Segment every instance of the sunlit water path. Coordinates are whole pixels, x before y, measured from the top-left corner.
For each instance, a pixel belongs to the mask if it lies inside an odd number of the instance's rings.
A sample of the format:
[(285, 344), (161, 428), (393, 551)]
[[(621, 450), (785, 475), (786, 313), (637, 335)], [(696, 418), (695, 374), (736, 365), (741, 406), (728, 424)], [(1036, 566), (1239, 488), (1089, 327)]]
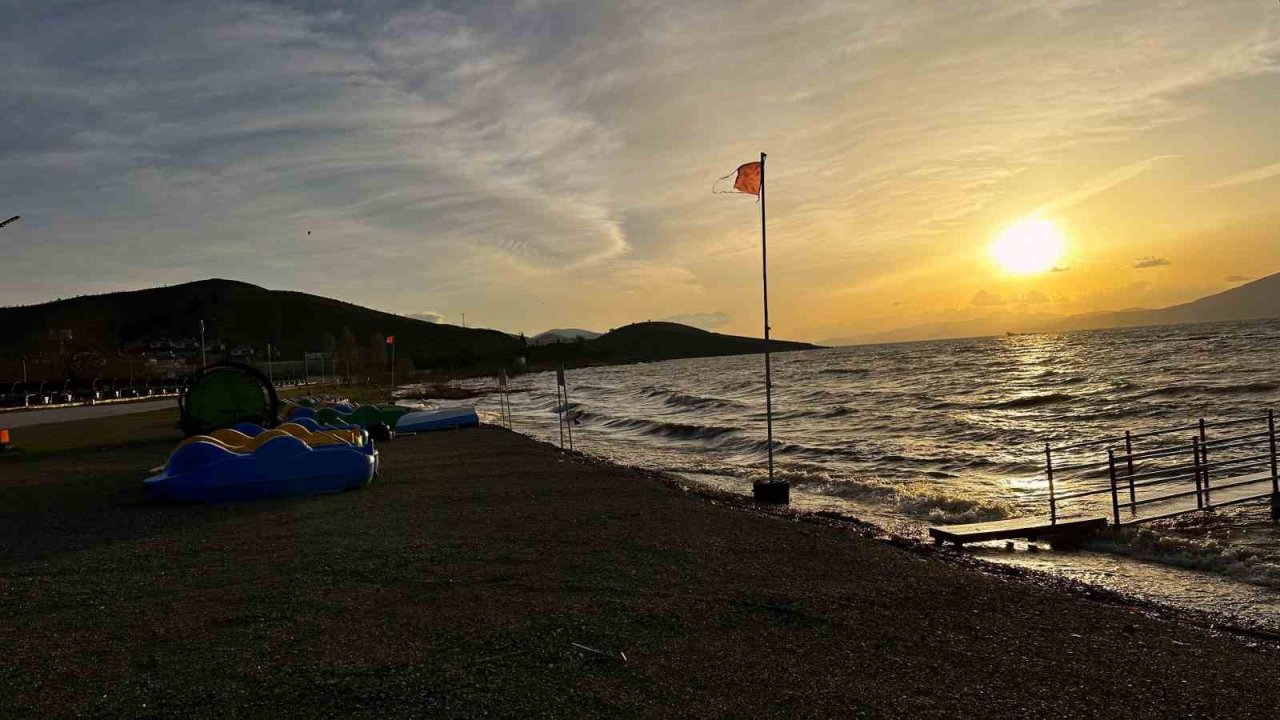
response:
[[(792, 482), (795, 506), (833, 510), (870, 520), (897, 532), (921, 536), (927, 523), (975, 521), (1046, 512), (1047, 490), (1042, 471), (1042, 444), (1186, 424), (1198, 418), (1227, 419), (1280, 407), (1280, 322), (1268, 321), (866, 346), (781, 354), (775, 357), (775, 454), (780, 474)], [(576, 370), (569, 373), (575, 443), (580, 450), (624, 464), (672, 472), (715, 487), (749, 494), (751, 481), (766, 472), (762, 360), (755, 355)], [(1268, 522), (1264, 506), (1244, 506), (1178, 520), (1100, 540), (1083, 553), (1008, 551), (1003, 544), (974, 550), (990, 559), (1039, 567), (1155, 599), (1233, 614), (1251, 622), (1280, 628), (1280, 532)], [(536, 373), (515, 379), (511, 396), (515, 430), (545, 440), (558, 441), (554, 373)], [(496, 420), (497, 400), (488, 395), (480, 404)]]

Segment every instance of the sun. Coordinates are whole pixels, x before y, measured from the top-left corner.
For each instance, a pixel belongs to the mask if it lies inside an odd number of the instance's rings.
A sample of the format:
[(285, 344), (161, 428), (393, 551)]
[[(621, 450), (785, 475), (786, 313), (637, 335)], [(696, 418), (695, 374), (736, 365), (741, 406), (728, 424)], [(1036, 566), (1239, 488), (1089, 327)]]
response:
[(999, 266), (1007, 272), (1016, 275), (1029, 275), (1043, 273), (1054, 268), (1065, 252), (1065, 236), (1051, 220), (1028, 218), (1014, 222), (999, 233), (990, 246), (990, 254)]

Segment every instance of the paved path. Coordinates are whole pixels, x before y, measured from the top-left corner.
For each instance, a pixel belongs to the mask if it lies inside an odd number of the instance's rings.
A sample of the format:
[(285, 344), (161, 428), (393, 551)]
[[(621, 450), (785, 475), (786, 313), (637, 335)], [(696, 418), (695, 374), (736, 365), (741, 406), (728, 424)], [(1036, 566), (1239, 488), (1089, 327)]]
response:
[(177, 402), (175, 396), (161, 399), (133, 402), (126, 402), (37, 410), (28, 410), (0, 413), (0, 428), (16, 428), (44, 424), (131, 414), (175, 407)]

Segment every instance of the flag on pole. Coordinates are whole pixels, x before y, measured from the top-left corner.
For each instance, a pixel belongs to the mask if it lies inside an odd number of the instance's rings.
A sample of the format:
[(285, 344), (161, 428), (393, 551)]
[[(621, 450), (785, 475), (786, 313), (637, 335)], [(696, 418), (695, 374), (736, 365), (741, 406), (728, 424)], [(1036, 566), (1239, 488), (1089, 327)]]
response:
[(386, 344), (390, 345), (394, 345), (395, 341), (395, 335), (391, 335), (386, 337)]
[(767, 155), (762, 152), (759, 161), (744, 163), (733, 172), (720, 178), (713, 186), (713, 193), (729, 194), (736, 193), (756, 195), (760, 208), (761, 236), (761, 268), (763, 312), (763, 346), (766, 414), (766, 443), (768, 458), (768, 483), (753, 483), (753, 494), (757, 499), (785, 503), (789, 501), (789, 482), (775, 480), (772, 416), (772, 374), (771, 369), (768, 276), (764, 165)]
[[(740, 193), (756, 195), (759, 199), (761, 191), (763, 169), (761, 162), (756, 161), (743, 164), (734, 171), (718, 179), (713, 186), (713, 192), (719, 194), (727, 194)], [(726, 182), (732, 179), (732, 183)]]

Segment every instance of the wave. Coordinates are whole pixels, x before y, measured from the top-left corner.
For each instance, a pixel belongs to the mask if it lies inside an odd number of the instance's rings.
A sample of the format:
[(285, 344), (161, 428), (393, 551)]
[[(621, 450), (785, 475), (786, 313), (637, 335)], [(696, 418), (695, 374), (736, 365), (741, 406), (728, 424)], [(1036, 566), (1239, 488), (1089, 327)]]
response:
[(868, 375), (871, 371), (867, 368), (823, 368), (817, 372), (822, 375)]
[(1046, 394), (1023, 396), (991, 402), (962, 402), (933, 399), (933, 402), (923, 406), (924, 409), (935, 410), (959, 409), (964, 410), (1019, 409), (1076, 401), (1077, 396), (1067, 393), (1048, 393)]
[(833, 418), (842, 417), (853, 414), (856, 411), (845, 405), (838, 405), (829, 409), (824, 412), (820, 413), (820, 417), (827, 418)]
[(667, 406), (685, 409), (717, 409), (740, 408), (745, 406), (741, 403), (726, 399), (684, 393), (652, 386), (644, 386), (638, 391), (640, 395), (660, 400)]
[(1280, 589), (1280, 555), (1264, 553), (1253, 547), (1225, 545), (1212, 538), (1204, 539), (1165, 534), (1153, 527), (1119, 529), (1089, 540), (1085, 544), (1090, 549), (1117, 554), (1132, 558), (1227, 576), (1251, 584)]
[(1049, 393), (1041, 395), (1033, 395), (1014, 398), (976, 406), (980, 409), (1014, 409), (1036, 407), (1053, 404), (1068, 402), (1075, 400), (1076, 396), (1066, 393)]
[[(1006, 519), (1014, 514), (1014, 506), (1008, 502), (982, 499), (952, 492), (935, 484), (919, 481), (895, 482), (876, 479), (850, 479), (836, 480), (821, 476), (808, 489), (818, 493), (886, 506), (891, 511), (933, 523), (954, 524)], [(792, 481), (803, 487), (810, 478), (802, 477)]]
[[(738, 432), (740, 428), (724, 426), (709, 426), (661, 421), (654, 421), (635, 418), (609, 418), (600, 423), (610, 429), (635, 432), (645, 435), (681, 440), (709, 440), (723, 437)], [(584, 418), (594, 418), (599, 416), (584, 414)]]
[(1251, 394), (1267, 393), (1280, 389), (1280, 382), (1256, 381), (1231, 385), (1214, 385), (1200, 384), (1172, 385), (1164, 387), (1151, 389), (1131, 395), (1131, 399), (1163, 397), (1171, 397), (1175, 398), (1201, 394), (1220, 395)]
[[(858, 411), (846, 405), (841, 404), (821, 409), (812, 409), (808, 410), (802, 409), (780, 410), (775, 407), (773, 415), (775, 422), (779, 421), (809, 419), (831, 419), (849, 416), (854, 414)], [(752, 416), (758, 419), (763, 419), (763, 414), (756, 414)]]

